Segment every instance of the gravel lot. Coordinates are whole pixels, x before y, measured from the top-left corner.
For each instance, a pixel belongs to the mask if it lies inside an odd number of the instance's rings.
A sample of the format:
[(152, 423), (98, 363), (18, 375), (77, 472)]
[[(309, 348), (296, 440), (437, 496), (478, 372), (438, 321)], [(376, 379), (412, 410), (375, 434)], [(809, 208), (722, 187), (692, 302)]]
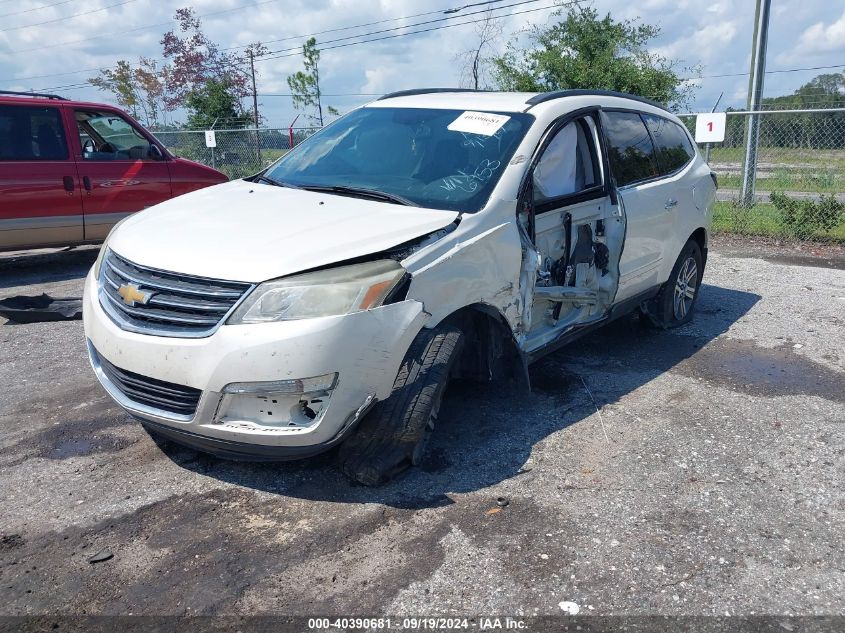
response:
[[(486, 614), (561, 615), (561, 601), (575, 602), (584, 614), (749, 614), (845, 615), (845, 258), (839, 253), (784, 253), (781, 249), (725, 240), (712, 251), (695, 321), (670, 333), (655, 333), (628, 317), (539, 362), (531, 371), (534, 390), (530, 395), (493, 386), (457, 385), (446, 396), (438, 435), (425, 466), (378, 490), (350, 486), (333, 468), (331, 455), (283, 465), (223, 462), (185, 449), (158, 446), (100, 390), (86, 360), (81, 322), (0, 325), (0, 446), (0, 482), (0, 614)], [(78, 294), (97, 250), (0, 257), (0, 294)], [(93, 565), (87, 559), (106, 547), (114, 557)], [(506, 497), (510, 504), (499, 509), (495, 498)]]

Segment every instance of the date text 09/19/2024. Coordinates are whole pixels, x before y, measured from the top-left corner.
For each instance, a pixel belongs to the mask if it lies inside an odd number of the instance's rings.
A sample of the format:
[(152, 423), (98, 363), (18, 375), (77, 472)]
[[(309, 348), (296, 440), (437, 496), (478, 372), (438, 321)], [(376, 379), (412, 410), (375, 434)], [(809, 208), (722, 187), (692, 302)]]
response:
[(481, 630), (522, 630), (527, 626), (523, 620), (509, 617), (453, 618), (421, 617), (392, 618), (309, 618), (308, 623), (308, 629), (314, 631), (347, 630), (354, 629), (375, 630), (468, 630), (472, 629)]

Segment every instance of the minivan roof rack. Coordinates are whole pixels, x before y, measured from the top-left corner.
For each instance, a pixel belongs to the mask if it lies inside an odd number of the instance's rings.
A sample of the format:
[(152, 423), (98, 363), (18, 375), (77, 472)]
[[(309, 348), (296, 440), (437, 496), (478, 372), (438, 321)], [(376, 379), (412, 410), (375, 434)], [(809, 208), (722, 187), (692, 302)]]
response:
[(4, 95), (23, 96), (31, 97), (44, 98), (58, 100), (67, 100), (66, 98), (58, 95), (53, 94), (30, 92), (12, 91), (4, 90), (0, 90), (0, 95)]
[(624, 98), (648, 104), (666, 111), (670, 111), (665, 106), (657, 102), (643, 97), (615, 91), (605, 90), (583, 89), (565, 89), (556, 91), (537, 94), (527, 99), (525, 103), (532, 107), (535, 105), (560, 98), (578, 96), (607, 96)]
[(386, 94), (378, 98), (377, 100), (381, 100), (398, 97), (420, 95), (434, 93), (448, 93), (453, 92), (457, 93), (478, 92), (486, 92), (488, 91), (468, 88), (421, 88), (419, 89), (412, 89), (394, 92)]

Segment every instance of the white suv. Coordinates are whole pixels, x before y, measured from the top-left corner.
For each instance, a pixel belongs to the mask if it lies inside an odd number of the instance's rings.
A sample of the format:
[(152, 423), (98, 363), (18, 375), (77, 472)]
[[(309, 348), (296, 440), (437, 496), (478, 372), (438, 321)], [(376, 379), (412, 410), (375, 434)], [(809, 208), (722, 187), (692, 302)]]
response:
[(107, 392), (154, 435), (230, 458), (279, 460), (313, 455), (338, 444), (341, 469), (362, 484), (377, 484), (420, 459), (450, 376), (490, 379), (507, 372), (523, 377), (528, 363), (600, 325), (637, 308), (661, 328), (683, 324), (690, 318), (702, 280), (716, 182), (680, 120), (655, 103), (616, 93), (574, 90), (542, 94), (480, 92), (430, 89), (391, 94), (347, 114), (305, 141), (258, 176), (208, 188), (169, 201), (124, 220), (109, 236), (85, 284), (84, 320), (92, 366)]

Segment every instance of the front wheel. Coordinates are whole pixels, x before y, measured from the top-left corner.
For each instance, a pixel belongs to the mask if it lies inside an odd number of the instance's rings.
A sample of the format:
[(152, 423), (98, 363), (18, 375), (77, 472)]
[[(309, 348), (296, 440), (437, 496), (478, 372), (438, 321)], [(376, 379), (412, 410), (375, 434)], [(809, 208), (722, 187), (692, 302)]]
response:
[(703, 272), (703, 260), (701, 250), (696, 240), (691, 240), (686, 243), (677, 260), (669, 278), (655, 298), (647, 303), (643, 312), (655, 326), (665, 329), (677, 327), (686, 323), (690, 320), (699, 294)]
[(460, 354), (463, 343), (463, 331), (451, 326), (443, 326), (429, 330), (425, 329), (416, 337), (403, 360), (390, 397), (377, 405), (361, 422), (351, 437), (340, 446), (338, 453), (339, 466), (346, 475), (358, 483), (371, 486), (382, 484), (410, 466), (418, 464), (422, 458), (427, 442), (436, 422), (440, 406), (452, 369)]

